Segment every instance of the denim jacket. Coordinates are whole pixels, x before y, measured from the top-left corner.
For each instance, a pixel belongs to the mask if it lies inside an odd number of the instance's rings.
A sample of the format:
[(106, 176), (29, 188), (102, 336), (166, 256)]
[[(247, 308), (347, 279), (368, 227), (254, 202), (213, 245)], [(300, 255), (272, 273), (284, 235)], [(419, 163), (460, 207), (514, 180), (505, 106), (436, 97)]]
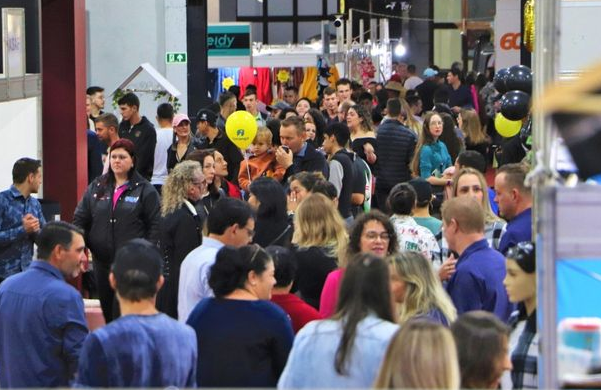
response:
[(359, 322), (353, 348), (346, 366), (348, 374), (344, 376), (337, 373), (334, 366), (336, 352), (338, 348), (342, 334), (341, 320), (324, 320), (310, 322), (297, 334), (285, 368), (278, 382), (278, 389), (305, 388), (370, 388), (373, 384), (388, 346), (399, 326), (379, 318), (374, 315), (370, 315)]

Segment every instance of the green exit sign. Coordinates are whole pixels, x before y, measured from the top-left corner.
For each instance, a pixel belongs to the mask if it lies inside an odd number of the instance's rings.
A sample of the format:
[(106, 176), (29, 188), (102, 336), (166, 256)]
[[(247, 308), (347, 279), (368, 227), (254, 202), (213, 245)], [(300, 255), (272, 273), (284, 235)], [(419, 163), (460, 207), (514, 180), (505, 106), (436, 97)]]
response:
[(182, 64), (187, 63), (187, 53), (185, 52), (167, 52), (166, 55), (166, 63), (169, 64)]

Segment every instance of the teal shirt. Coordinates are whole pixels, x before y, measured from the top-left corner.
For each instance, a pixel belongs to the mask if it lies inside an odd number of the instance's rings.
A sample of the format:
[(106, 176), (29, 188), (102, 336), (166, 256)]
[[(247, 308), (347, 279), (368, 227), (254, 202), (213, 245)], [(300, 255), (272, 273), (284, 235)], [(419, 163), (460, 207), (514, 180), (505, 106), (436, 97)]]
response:
[(424, 144), (421, 149), (419, 157), (419, 161), (420, 177), (427, 179), (433, 175), (440, 177), (445, 169), (452, 165), (452, 163), (450, 155), (445, 144), (439, 140), (431, 144)]
[(425, 227), (431, 231), (434, 236), (436, 236), (441, 230), (442, 225), (442, 221), (434, 217), (429, 216), (431, 217), (413, 217), (416, 223), (421, 226)]

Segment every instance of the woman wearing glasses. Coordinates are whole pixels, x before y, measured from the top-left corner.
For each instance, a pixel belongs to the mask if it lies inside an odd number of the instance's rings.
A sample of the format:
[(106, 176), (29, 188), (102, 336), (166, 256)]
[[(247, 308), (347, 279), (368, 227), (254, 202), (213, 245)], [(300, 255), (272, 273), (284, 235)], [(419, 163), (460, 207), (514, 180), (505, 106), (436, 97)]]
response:
[(160, 244), (164, 262), (163, 272), (165, 279), (165, 283), (157, 295), (157, 309), (174, 318), (178, 319), (177, 303), (180, 269), (181, 264), (186, 255), (202, 243), (202, 233), (203, 219), (198, 213), (195, 206), (200, 200), (205, 190), (206, 184), (201, 165), (196, 161), (184, 161), (175, 166), (167, 178), (162, 190), (161, 212), (162, 218), (160, 226)]
[(537, 371), (537, 359), (539, 352), (539, 338), (536, 323), (536, 309), (537, 305), (535, 248), (532, 242), (521, 242), (507, 251), (506, 264), (507, 274), (503, 282), (510, 301), (518, 304), (518, 310), (512, 314), (509, 320), (509, 324), (512, 329), (509, 340), (509, 350), (512, 366), (511, 375), (506, 374), (503, 378), (502, 384), (504, 389), (538, 388)]
[(360, 253), (370, 253), (383, 258), (397, 252), (398, 248), (397, 236), (394, 228), (389, 218), (384, 214), (377, 210), (373, 210), (368, 213), (363, 214), (357, 218), (351, 228), (349, 243), (348, 247), (344, 256), (339, 257), (339, 268), (333, 271), (328, 274), (321, 293), (319, 310), (322, 317), (327, 318), (334, 314), (338, 297), (338, 292), (348, 259)]
[(414, 175), (424, 178), (433, 186), (444, 186), (448, 184), (446, 179), (442, 177), (444, 170), (452, 165), (451, 158), (446, 146), (443, 142), (439, 140), (443, 130), (443, 121), (439, 113), (434, 112), (430, 112), (425, 115), (423, 126), (411, 165), (411, 169)]
[(394, 323), (391, 301), (389, 267), (384, 260), (371, 254), (360, 254), (350, 260), (340, 290), (340, 295), (335, 314), (331, 319), (309, 322), (297, 335), (285, 368), (278, 382), (278, 389), (319, 388), (370, 388), (374, 382), (387, 348), (399, 326)]
[(275, 270), (272, 258), (258, 245), (249, 245), (238, 249), (226, 246), (219, 250), (209, 278), (209, 285), (215, 294), (215, 298), (206, 298), (197, 304), (186, 321), (196, 331), (198, 348), (197, 375), (197, 386), (202, 387), (227, 387), (232, 388), (255, 387), (269, 388), (274, 387), (285, 365), (293, 341), (294, 335), (289, 318), (281, 308), (269, 301), (274, 286), (276, 282), (274, 275)]

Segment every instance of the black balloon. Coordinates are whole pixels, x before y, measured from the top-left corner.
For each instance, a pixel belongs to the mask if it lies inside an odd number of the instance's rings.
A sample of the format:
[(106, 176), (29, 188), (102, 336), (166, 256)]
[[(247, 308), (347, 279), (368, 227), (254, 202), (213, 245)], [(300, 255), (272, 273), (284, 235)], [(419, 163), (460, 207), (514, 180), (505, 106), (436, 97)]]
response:
[(530, 95), (522, 91), (514, 90), (505, 93), (501, 99), (501, 112), (503, 116), (510, 120), (520, 120), (527, 116), (529, 112), (530, 108), (530, 102), (531, 100)]
[(501, 94), (503, 94), (508, 91), (507, 87), (506, 86), (506, 80), (509, 75), (509, 69), (507, 68), (502, 68), (497, 71), (494, 77), (493, 82), (495, 89)]
[(522, 65), (517, 65), (510, 67), (508, 71), (509, 73), (506, 79), (505, 83), (508, 91), (519, 90), (517, 91), (522, 91), (528, 94), (532, 94), (532, 73), (531, 69), (526, 66)]

